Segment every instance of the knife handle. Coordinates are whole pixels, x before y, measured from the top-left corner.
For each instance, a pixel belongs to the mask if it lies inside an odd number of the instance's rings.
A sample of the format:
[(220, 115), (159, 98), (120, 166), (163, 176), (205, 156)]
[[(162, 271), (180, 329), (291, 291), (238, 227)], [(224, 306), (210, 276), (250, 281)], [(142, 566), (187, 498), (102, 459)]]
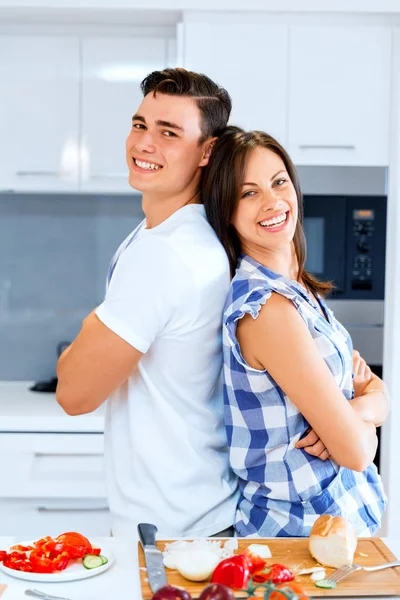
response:
[(145, 546), (155, 546), (156, 538), (157, 527), (155, 525), (146, 523), (139, 523), (137, 527), (138, 532), (141, 545), (144, 551)]

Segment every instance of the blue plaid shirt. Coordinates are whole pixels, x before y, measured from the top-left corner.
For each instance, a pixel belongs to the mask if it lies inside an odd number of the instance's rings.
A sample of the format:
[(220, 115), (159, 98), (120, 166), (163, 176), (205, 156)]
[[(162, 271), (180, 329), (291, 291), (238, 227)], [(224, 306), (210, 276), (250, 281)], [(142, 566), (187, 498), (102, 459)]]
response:
[(354, 396), (352, 380), (352, 345), (350, 337), (320, 297), (319, 302), (327, 315), (328, 321), (322, 316), (315, 303), (300, 284), (275, 273), (248, 256), (242, 256), (232, 283), (224, 313), (223, 339), (224, 343), (224, 390), (225, 418), (232, 467), (239, 477), (240, 495), (236, 516), (235, 528), (240, 536), (308, 536), (313, 523), (319, 515), (326, 513), (345, 517), (353, 524), (358, 536), (371, 536), (379, 528), (386, 501), (380, 477), (375, 466), (371, 464), (364, 472), (356, 472), (340, 466), (332, 460), (323, 461), (294, 446), (310, 425), (266, 370), (258, 370), (248, 365), (242, 356), (236, 334), (237, 323), (247, 312), (255, 319), (273, 291), (290, 299), (305, 322), (336, 382), (348, 400)]

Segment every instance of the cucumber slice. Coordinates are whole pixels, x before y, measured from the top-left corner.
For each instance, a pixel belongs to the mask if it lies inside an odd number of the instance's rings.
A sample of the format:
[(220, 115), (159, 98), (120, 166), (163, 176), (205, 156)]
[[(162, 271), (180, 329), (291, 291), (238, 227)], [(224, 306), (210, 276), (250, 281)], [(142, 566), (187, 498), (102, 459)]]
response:
[(100, 555), (98, 555), (88, 554), (84, 556), (83, 561), (83, 566), (87, 569), (92, 569), (97, 568), (108, 562), (108, 559)]
[(314, 583), (316, 587), (327, 589), (332, 589), (336, 588), (336, 584), (335, 582), (331, 582), (326, 579), (321, 579), (323, 580), (315, 581)]
[(108, 558), (103, 555), (100, 555), (100, 557), (102, 560), (103, 561), (102, 564), (104, 564), (108, 563)]

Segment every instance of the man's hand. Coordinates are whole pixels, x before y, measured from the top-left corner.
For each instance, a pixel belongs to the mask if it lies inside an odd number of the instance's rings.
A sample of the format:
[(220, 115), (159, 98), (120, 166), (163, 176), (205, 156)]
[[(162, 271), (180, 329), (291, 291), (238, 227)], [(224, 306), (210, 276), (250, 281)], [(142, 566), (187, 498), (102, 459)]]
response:
[(373, 375), (370, 368), (357, 350), (353, 350), (353, 375), (354, 373), (353, 383), (355, 396), (357, 397), (362, 395), (366, 387), (371, 380)]
[(316, 457), (320, 458), (321, 460), (325, 460), (329, 458), (330, 454), (328, 450), (324, 445), (322, 441), (313, 429), (310, 429), (305, 437), (299, 440), (296, 444), (296, 448), (303, 448), (305, 452)]

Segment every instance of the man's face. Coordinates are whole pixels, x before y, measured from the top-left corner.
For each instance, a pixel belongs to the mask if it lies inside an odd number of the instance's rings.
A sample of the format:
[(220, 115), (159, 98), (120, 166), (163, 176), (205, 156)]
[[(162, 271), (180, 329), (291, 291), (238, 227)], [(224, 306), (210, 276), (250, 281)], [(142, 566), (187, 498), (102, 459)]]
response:
[(149, 93), (143, 100), (132, 120), (132, 129), (126, 141), (126, 157), (129, 170), (129, 182), (132, 187), (140, 191), (170, 196), (174, 196), (184, 192), (200, 172), (200, 168), (208, 162), (206, 155), (210, 140), (200, 144), (201, 133), (200, 124), (200, 112), (194, 100), (188, 97)]

